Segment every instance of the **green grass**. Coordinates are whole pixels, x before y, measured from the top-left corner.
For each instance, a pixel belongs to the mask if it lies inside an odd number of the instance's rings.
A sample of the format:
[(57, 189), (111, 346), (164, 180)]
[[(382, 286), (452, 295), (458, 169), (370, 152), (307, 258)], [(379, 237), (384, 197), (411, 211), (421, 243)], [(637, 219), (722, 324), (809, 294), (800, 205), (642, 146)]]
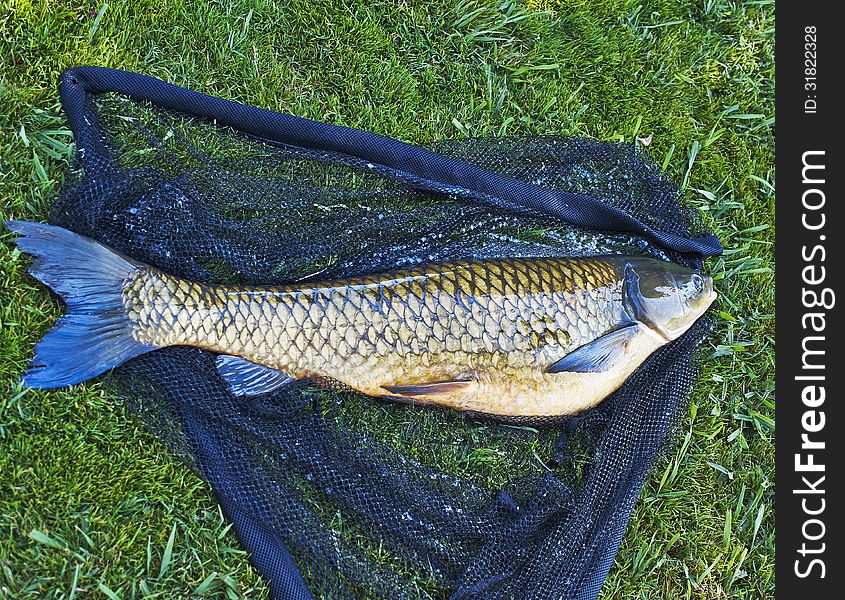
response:
[[(774, 196), (773, 5), (768, 1), (625, 2), (620, 0), (492, 2), (313, 2), (214, 1), (202, 8), (176, 1), (92, 3), (0, 1), (0, 217), (45, 220), (73, 146), (58, 104), (56, 77), (68, 65), (95, 64), (141, 71), (197, 90), (322, 121), (363, 128), (418, 144), (451, 137), (515, 134), (585, 135), (609, 141), (652, 137), (647, 150), (683, 188), (689, 202), (701, 210), (727, 248), (725, 256), (710, 263), (721, 297), (718, 331), (707, 344), (703, 371), (675, 451), (654, 470), (643, 492), (603, 592), (603, 598), (766, 597), (773, 595), (774, 516), (773, 511), (774, 448), (773, 229)], [(59, 305), (25, 273), (26, 263), (3, 232), (0, 257), (0, 595), (15, 598), (261, 597), (264, 589), (204, 485), (174, 458), (96, 382), (57, 392), (23, 392), (16, 382), (36, 343), (59, 315)], [(499, 482), (496, 455), (455, 455), (454, 469)]]

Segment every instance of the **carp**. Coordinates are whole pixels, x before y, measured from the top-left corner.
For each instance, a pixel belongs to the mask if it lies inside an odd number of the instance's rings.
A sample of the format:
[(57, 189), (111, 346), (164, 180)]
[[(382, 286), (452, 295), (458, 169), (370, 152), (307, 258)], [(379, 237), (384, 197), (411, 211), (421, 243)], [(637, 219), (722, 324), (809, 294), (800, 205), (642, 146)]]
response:
[(95, 241), (57, 226), (12, 220), (5, 225), (18, 234), (17, 247), (35, 257), (29, 272), (63, 298), (67, 311), (35, 347), (35, 357), (21, 380), (31, 388), (58, 388), (88, 380), (136, 356), (167, 346), (189, 345), (219, 353), (215, 363), (220, 376), (234, 395), (266, 394), (298, 379), (334, 381), (364, 394), (506, 418), (543, 418), (573, 414), (595, 405), (614, 392), (657, 349), (684, 334), (716, 299), (712, 278), (670, 262), (639, 256), (610, 255), (587, 257), (483, 259), (427, 265), (368, 276), (267, 287), (239, 287), (198, 283), (175, 277), (112, 250)]

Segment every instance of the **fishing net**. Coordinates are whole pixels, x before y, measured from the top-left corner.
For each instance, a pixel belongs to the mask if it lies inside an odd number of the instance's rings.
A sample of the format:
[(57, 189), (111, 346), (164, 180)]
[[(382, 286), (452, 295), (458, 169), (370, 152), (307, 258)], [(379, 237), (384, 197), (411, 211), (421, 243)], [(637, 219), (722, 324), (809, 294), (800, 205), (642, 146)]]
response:
[[(172, 347), (146, 354), (116, 369), (106, 381), (126, 399), (127, 406), (172, 450), (208, 482), (274, 597), (383, 598), (595, 598), (609, 570), (640, 489), (697, 377), (696, 352), (709, 326), (704, 318), (683, 337), (652, 355), (618, 392), (595, 409), (548, 426), (502, 424), (464, 416), (456, 412), (377, 401), (344, 389), (301, 384), (257, 397), (232, 397), (214, 369), (214, 354), (194, 348)], [(63, 74), (61, 95), (78, 143), (76, 157), (52, 211), (51, 222), (93, 238), (132, 257), (193, 281), (231, 284), (277, 284), (373, 273), (416, 264), (471, 258), (627, 253), (654, 256), (696, 267), (719, 247), (658, 167), (633, 146), (549, 137), (456, 140), (430, 146), (434, 154), (383, 138), (242, 107), (135, 75), (102, 69), (76, 68)]]

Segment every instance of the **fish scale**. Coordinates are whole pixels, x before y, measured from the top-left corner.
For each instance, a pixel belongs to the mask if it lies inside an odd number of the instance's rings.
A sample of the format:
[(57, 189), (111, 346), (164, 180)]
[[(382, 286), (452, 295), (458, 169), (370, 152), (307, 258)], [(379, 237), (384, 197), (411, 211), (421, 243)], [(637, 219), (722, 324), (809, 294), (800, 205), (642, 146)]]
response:
[(331, 381), (369, 395), (399, 397), (402, 401), (435, 404), (500, 417), (544, 417), (575, 413), (601, 401), (617, 389), (658, 348), (683, 334), (716, 298), (711, 279), (678, 265), (644, 257), (618, 256), (575, 258), (510, 258), (454, 262), (350, 279), (265, 288), (206, 285), (182, 280), (106, 248), (102, 244), (59, 227), (13, 220), (5, 225), (20, 235), (17, 246), (37, 257), (29, 272), (61, 294), (68, 311), (36, 347), (36, 356), (22, 379), (32, 387), (60, 387), (84, 381), (139, 355), (170, 345), (193, 345), (226, 355), (216, 359), (218, 371), (233, 393), (250, 395), (270, 392), (294, 379)]
[(385, 395), (384, 385), (421, 383), (488, 374), (487, 381), (509, 379), (508, 388), (521, 381), (537, 387), (537, 374), (565, 354), (608, 333), (625, 320), (622, 298), (623, 267), (611, 257), (590, 259), (502, 259), (441, 264), (370, 276), (299, 286), (240, 289), (187, 282), (152, 268), (140, 269), (124, 287), (123, 298), (137, 341), (156, 346), (187, 344), (241, 357), (276, 368), (296, 378), (328, 377), (372, 395)]

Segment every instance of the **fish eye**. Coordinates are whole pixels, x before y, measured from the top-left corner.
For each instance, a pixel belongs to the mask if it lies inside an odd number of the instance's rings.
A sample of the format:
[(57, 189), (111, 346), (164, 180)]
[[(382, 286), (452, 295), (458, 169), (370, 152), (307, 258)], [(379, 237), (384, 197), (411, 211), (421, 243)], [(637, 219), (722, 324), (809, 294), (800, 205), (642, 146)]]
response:
[(704, 285), (704, 281), (701, 276), (697, 274), (693, 274), (691, 278), (692, 283), (694, 288), (696, 292), (700, 292)]

